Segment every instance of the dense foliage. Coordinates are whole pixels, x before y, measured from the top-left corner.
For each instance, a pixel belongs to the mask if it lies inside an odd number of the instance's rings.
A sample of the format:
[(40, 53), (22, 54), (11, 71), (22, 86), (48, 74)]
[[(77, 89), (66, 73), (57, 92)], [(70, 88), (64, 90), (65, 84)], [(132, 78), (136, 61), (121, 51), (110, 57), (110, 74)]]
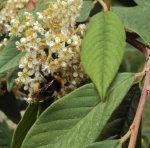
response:
[[(149, 12), (150, 2), (147, 0), (128, 0), (124, 1), (118, 0), (59, 0), (55, 1), (51, 0), (26, 0), (6, 1), (0, 0), (0, 110), (5, 113), (8, 119), (17, 124), (17, 129), (10, 130), (5, 120), (0, 121), (0, 148), (31, 148), (35, 147), (66, 148), (117, 148), (121, 147), (126, 148), (148, 148), (150, 145), (148, 134), (141, 134), (141, 118), (145, 103), (149, 93), (150, 79), (150, 30), (148, 21), (150, 18)], [(25, 112), (21, 118), (21, 111)]]

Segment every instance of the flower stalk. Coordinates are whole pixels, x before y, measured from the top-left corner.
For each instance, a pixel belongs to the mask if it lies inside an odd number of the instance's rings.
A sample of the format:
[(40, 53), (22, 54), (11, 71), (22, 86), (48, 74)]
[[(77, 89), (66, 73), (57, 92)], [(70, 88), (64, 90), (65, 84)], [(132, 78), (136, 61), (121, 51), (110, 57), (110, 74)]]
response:
[(101, 5), (102, 5), (104, 13), (105, 12), (107, 12), (109, 10), (107, 4), (102, 0), (98, 0)]
[(105, 0), (103, 1), (107, 4), (108, 10), (110, 10), (111, 2), (111, 0)]

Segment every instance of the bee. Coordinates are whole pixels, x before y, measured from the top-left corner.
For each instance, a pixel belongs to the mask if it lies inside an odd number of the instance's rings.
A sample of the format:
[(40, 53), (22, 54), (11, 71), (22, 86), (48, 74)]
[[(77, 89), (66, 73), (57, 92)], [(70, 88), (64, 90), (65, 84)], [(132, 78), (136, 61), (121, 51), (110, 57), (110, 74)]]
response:
[(62, 78), (58, 75), (54, 74), (55, 75), (50, 75), (46, 76), (42, 73), (43, 78), (44, 76), (45, 81), (40, 83), (35, 83), (34, 85), (33, 92), (29, 95), (31, 99), (32, 98), (33, 98), (35, 102), (42, 102), (46, 100), (47, 99), (51, 98), (53, 96), (54, 92), (59, 92), (63, 86), (64, 84), (64, 82)]

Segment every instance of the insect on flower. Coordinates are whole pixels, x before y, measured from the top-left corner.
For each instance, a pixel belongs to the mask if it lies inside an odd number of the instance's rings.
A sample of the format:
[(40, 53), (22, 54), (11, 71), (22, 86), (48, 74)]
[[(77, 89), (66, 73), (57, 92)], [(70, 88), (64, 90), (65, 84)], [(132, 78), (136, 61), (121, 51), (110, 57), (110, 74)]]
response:
[(33, 92), (30, 95), (29, 93), (30, 98), (33, 98), (35, 102), (42, 102), (47, 99), (51, 98), (54, 94), (54, 92), (59, 92), (63, 86), (64, 84), (64, 82), (62, 78), (58, 75), (57, 74), (45, 76), (41, 71), (41, 74), (45, 80), (44, 82), (38, 83), (38, 82), (34, 84)]

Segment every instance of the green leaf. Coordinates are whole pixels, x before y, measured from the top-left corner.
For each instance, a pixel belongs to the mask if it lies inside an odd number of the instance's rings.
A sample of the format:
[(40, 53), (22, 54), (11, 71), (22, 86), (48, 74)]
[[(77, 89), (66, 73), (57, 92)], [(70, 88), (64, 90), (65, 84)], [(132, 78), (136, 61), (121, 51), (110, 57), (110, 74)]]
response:
[(18, 123), (20, 121), (21, 117), (20, 111), (19, 109), (15, 95), (13, 93), (9, 93), (7, 92), (5, 93), (3, 94), (5, 95), (0, 96), (0, 110), (4, 112), (8, 118), (14, 122), (14, 123)]
[(10, 130), (5, 122), (1, 122), (0, 120), (0, 148), (10, 148), (11, 139), (12, 137), (12, 131), (10, 131)]
[(44, 112), (44, 110), (46, 110), (54, 101), (54, 97), (51, 97), (51, 98), (44, 101), (45, 102), (40, 102), (38, 108), (38, 112), (37, 116), (39, 116), (43, 113), (41, 112)]
[[(113, 11), (118, 15), (119, 15), (122, 20), (124, 24), (126, 29), (130, 32), (133, 32), (138, 34), (143, 40), (146, 44), (150, 46), (150, 22), (147, 20), (150, 20), (149, 10), (150, 6), (150, 3), (143, 3), (143, 4), (138, 6), (132, 7), (112, 7), (112, 11)], [(144, 1), (138, 0), (142, 2)]]
[[(128, 104), (130, 105), (125, 107), (128, 108), (128, 111), (123, 124), (122, 124), (123, 126), (121, 130), (121, 137), (127, 133), (134, 119), (137, 109), (140, 99), (141, 93), (141, 91), (139, 87), (139, 84), (135, 84), (131, 89), (129, 93), (127, 94), (126, 99), (130, 99), (132, 101)], [(141, 146), (141, 136), (140, 131), (141, 133), (140, 129), (142, 128), (139, 128), (138, 140), (137, 141), (136, 147), (138, 148), (138, 147), (140, 148)], [(129, 147), (128, 146), (129, 142), (128, 140), (123, 144), (123, 148)]]
[(2, 51), (0, 55), (0, 73), (3, 73), (9, 70), (18, 66), (19, 64), (20, 58), (25, 54), (23, 53), (19, 53), (21, 52), (17, 50), (16, 47), (15, 42), (20, 39), (17, 39), (19, 38), (14, 37), (10, 39), (5, 47)]
[(89, 25), (82, 43), (81, 52), (81, 59), (85, 70), (92, 80), (93, 82), (96, 86), (101, 98), (101, 100), (104, 100), (106, 93), (108, 88), (115, 76), (117, 72), (121, 62), (123, 56), (125, 45), (125, 33), (124, 28), (121, 22), (117, 16), (114, 13), (110, 12), (102, 12), (97, 14), (92, 18), (92, 19)]
[(91, 145), (86, 147), (87, 148), (121, 148), (120, 140), (108, 140), (100, 142), (99, 142), (92, 144)]
[(94, 7), (95, 4), (94, 3), (92, 0), (87, 0), (83, 1), (83, 3), (82, 10), (81, 8), (79, 19), (78, 17), (77, 22), (83, 22), (87, 20), (89, 16), (91, 11)]
[(139, 72), (143, 69), (145, 62), (145, 58), (144, 54), (143, 54), (138, 50), (132, 46), (128, 44), (127, 45), (124, 56), (122, 62), (120, 69), (121, 73), (122, 71), (131, 72)]
[[(138, 83), (137, 85), (136, 83), (135, 85), (133, 85), (127, 94), (122, 102), (119, 106), (114, 112), (109, 120), (105, 126), (103, 130), (97, 139), (97, 141), (102, 141), (110, 139), (114, 139), (123, 137), (128, 131), (133, 121), (136, 111), (140, 97), (141, 94)], [(122, 147), (125, 148), (129, 147), (128, 146), (128, 141), (126, 141), (123, 145)], [(138, 142), (139, 147), (140, 145), (140, 141), (139, 139)], [(140, 139), (140, 135), (139, 138)]]
[(6, 75), (6, 73), (0, 73), (0, 77), (5, 77)]
[(18, 75), (17, 75), (19, 70), (20, 69), (16, 68), (14, 69), (8, 73), (7, 78), (6, 76), (7, 90), (9, 92), (11, 92), (13, 87), (15, 83), (15, 79), (16, 79)]
[(22, 119), (17, 127), (13, 136), (11, 147), (12, 148), (20, 148), (21, 145), (27, 133), (36, 120), (38, 108), (38, 104), (30, 104), (27, 108), (25, 113)]
[(147, 130), (143, 130), (142, 133), (142, 140), (141, 138), (142, 144), (142, 148), (149, 148), (150, 146), (150, 130), (148, 128)]
[[(36, 8), (35, 8), (34, 13), (36, 13), (36, 12), (40, 12), (45, 9), (49, 6), (50, 1), (52, 1), (52, 0), (47, 1), (47, 0), (39, 0)], [(54, 0), (53, 0), (54, 1)]]
[(92, 143), (95, 141), (107, 122), (114, 111), (119, 105), (122, 101), (125, 95), (132, 85), (134, 81), (134, 75), (129, 73), (125, 73), (123, 74), (119, 74), (113, 83), (109, 91), (106, 102), (101, 102), (98, 95), (96, 90), (93, 84), (89, 84), (82, 87), (78, 89), (59, 100), (54, 103), (45, 111), (41, 115), (37, 120), (25, 138), (25, 139), (21, 148), (44, 147), (58, 148), (59, 147), (69, 148), (73, 146), (76, 148), (83, 147)]

